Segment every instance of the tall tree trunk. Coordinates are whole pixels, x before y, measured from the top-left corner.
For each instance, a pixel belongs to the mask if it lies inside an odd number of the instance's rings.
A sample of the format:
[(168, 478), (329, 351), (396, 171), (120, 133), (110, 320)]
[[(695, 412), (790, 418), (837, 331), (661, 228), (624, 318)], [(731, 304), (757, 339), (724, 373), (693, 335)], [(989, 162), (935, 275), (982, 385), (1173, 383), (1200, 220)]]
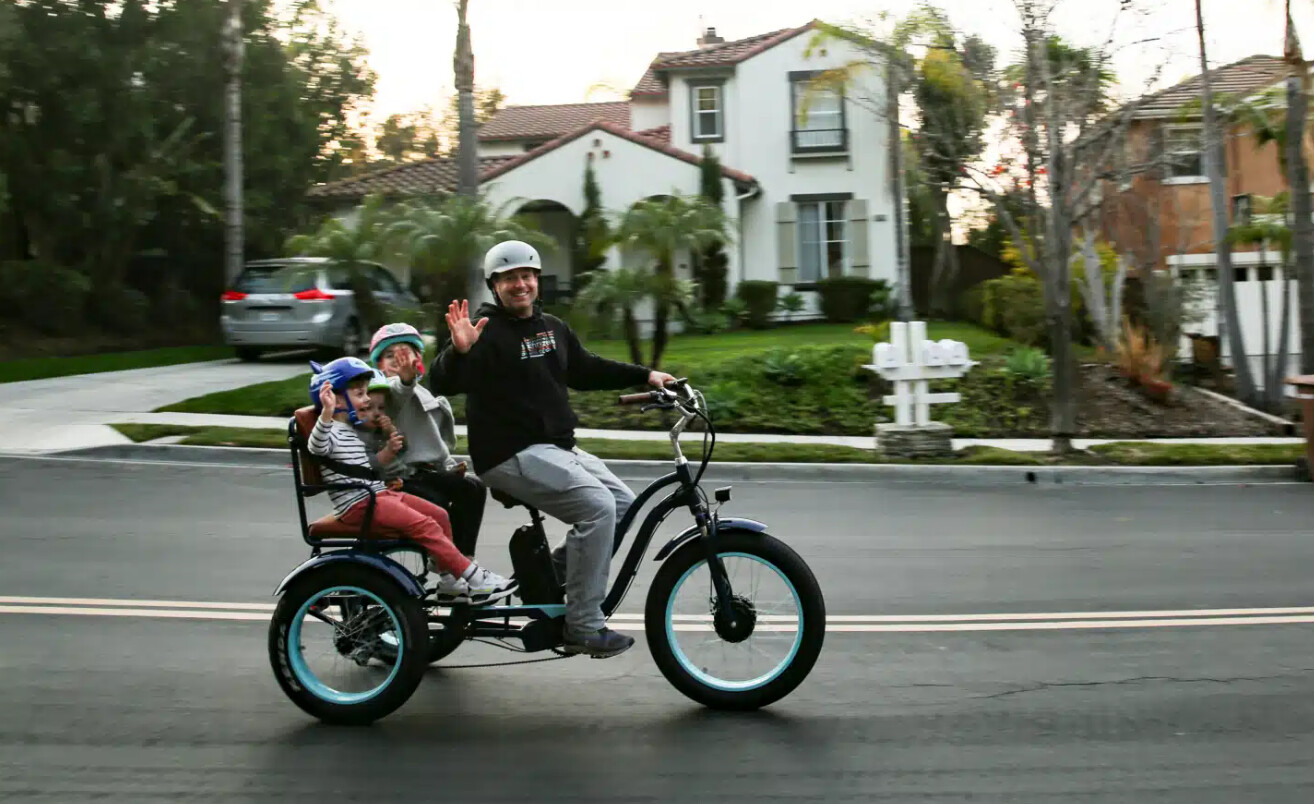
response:
[(1282, 281), (1282, 308), (1276, 361), (1267, 380), (1266, 391), (1270, 404), (1269, 411), (1280, 415), (1283, 398), (1283, 386), (1282, 381), (1289, 357), (1289, 342), (1291, 295), (1290, 275), (1292, 263), (1288, 253), (1283, 250), (1281, 271)]
[(1287, 180), (1293, 217), (1292, 236), (1300, 315), (1301, 374), (1314, 374), (1314, 220), (1312, 216), (1308, 169), (1303, 147), (1308, 107), (1308, 76), (1300, 46), (1290, 16), (1290, 5), (1288, 1), (1286, 57), (1290, 68), (1286, 82), (1287, 112), (1285, 122), (1285, 159), (1288, 173)]
[(624, 306), (622, 312), (624, 334), (629, 351), (631, 363), (638, 365), (643, 363), (638, 325), (632, 309), (628, 306)]
[(1269, 296), (1268, 292), (1270, 283), (1262, 280), (1262, 269), (1266, 266), (1267, 250), (1267, 243), (1262, 243), (1260, 253), (1260, 264), (1256, 271), (1256, 279), (1260, 291), (1261, 317), (1263, 330), (1262, 335), (1262, 343), (1263, 355), (1261, 361), (1260, 381), (1265, 384), (1260, 390), (1260, 394), (1267, 404), (1271, 387), (1268, 383), (1271, 373), (1271, 332)]
[(474, 59), (467, 17), (468, 0), (457, 0), (458, 22), (457, 42), (453, 61), (455, 86), (458, 96), (458, 195), (470, 197), (476, 196), (478, 183), (477, 166), (477, 137), (474, 107)]
[[(453, 59), (454, 82), (458, 95), (458, 195), (473, 198), (478, 193), (478, 167), (476, 123), (474, 109), (474, 59), (467, 17), (468, 0), (457, 0), (458, 24), (456, 47)], [(469, 288), (478, 287), (480, 274), (477, 257), (470, 265), (461, 267), (464, 276), (468, 277), (462, 284), (461, 293), (454, 298), (467, 298)]]
[(241, 77), (244, 47), (241, 18), (243, 0), (227, 0), (229, 15), (225, 24), (224, 37), (227, 80), (225, 92), (225, 117), (223, 135), (225, 186), (225, 224), (224, 263), (225, 287), (231, 287), (242, 271), (244, 260), (242, 141), (241, 104)]
[(658, 259), (655, 271), (657, 280), (654, 284), (654, 326), (652, 338), (652, 358), (649, 368), (657, 369), (669, 339), (668, 328), (671, 288), (674, 284), (673, 269), (674, 255)]
[(896, 55), (892, 51), (887, 57), (887, 106), (886, 110), (891, 158), (891, 178), (892, 194), (896, 217), (897, 314), (900, 321), (910, 321), (914, 315), (911, 284), (910, 249), (908, 228), (903, 146), (899, 116), (899, 95), (901, 91), (900, 70)]
[(1236, 303), (1230, 244), (1227, 239), (1228, 221), (1226, 190), (1222, 173), (1225, 158), (1225, 149), (1213, 100), (1211, 81), (1208, 70), (1201, 0), (1196, 0), (1195, 5), (1203, 100), (1203, 112), (1206, 172), (1209, 180), (1212, 217), (1212, 231), (1214, 240), (1220, 304), (1222, 312), (1221, 321), (1226, 326), (1228, 346), (1232, 357), (1237, 397), (1244, 402), (1252, 404), (1257, 402), (1254, 382), (1246, 352)]
[(949, 269), (950, 252), (952, 245), (949, 232), (947, 204), (948, 194), (943, 188), (936, 188), (936, 227), (937, 237), (931, 276), (928, 283), (927, 311), (933, 318), (944, 314), (944, 299), (947, 294), (944, 287)]

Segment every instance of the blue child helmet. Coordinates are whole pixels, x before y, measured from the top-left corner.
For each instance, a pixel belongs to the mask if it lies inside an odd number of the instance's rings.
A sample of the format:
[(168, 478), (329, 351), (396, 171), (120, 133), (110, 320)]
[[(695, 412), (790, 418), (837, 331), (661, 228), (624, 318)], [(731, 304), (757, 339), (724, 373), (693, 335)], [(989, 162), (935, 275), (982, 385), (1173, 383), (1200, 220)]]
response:
[(310, 364), (313, 372), (309, 387), (309, 395), (317, 413), (322, 409), (319, 399), (319, 390), (326, 381), (332, 389), (343, 396), (346, 401), (345, 411), (351, 424), (359, 425), (360, 421), (350, 400), (345, 393), (348, 384), (359, 377), (371, 375), (374, 371), (366, 362), (354, 357), (341, 357), (321, 366), (313, 360)]

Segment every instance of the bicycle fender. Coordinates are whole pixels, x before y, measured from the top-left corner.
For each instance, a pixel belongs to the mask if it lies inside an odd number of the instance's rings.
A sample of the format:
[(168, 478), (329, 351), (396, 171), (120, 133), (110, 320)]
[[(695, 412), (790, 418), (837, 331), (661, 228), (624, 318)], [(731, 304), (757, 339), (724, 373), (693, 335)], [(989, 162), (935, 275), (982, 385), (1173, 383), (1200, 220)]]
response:
[[(724, 518), (718, 520), (717, 533), (741, 532), (752, 533), (766, 533), (767, 525), (750, 519), (738, 518)], [(685, 530), (673, 538), (656, 553), (654, 561), (660, 561), (664, 559), (685, 542), (697, 537), (701, 533), (696, 525)]]
[(426, 592), (417, 579), (398, 563), (387, 557), (349, 550), (326, 553), (312, 557), (291, 571), (278, 586), (274, 594), (280, 596), (292, 582), (306, 573), (313, 572), (327, 566), (348, 562), (361, 563), (387, 575), (407, 593), (417, 597), (423, 597)]

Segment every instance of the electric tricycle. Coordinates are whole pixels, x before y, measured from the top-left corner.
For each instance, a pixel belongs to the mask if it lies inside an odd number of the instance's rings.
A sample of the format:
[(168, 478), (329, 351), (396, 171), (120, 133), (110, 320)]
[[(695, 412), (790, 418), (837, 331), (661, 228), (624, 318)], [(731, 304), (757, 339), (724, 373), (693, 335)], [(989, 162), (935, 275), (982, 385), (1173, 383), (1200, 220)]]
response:
[[(270, 661), (279, 685), (295, 704), (322, 722), (365, 725), (396, 710), (413, 694), (429, 666), (447, 657), (466, 641), (481, 641), (524, 653), (550, 652), (563, 659), (564, 590), (548, 546), (540, 511), (495, 490), (491, 496), (506, 507), (526, 507), (530, 520), (511, 535), (510, 556), (519, 591), (495, 605), (439, 605), (422, 549), (391, 531), (371, 527), (373, 494), (363, 523), (348, 526), (331, 515), (308, 522), (306, 499), (335, 487), (366, 484), (324, 484), (318, 459), (305, 446), (316, 413), (310, 407), (299, 410), (288, 423), (288, 440), (301, 529), (312, 555), (280, 582), (268, 640)], [(715, 507), (700, 486), (715, 447), (715, 434), (703, 394), (683, 380), (661, 389), (620, 396), (618, 402), (677, 415), (669, 434), (675, 469), (644, 488), (617, 526), (612, 553), (617, 556), (641, 509), (668, 489), (643, 518), (601, 609), (608, 618), (615, 616), (660, 525), (675, 511), (685, 509), (694, 522), (655, 552), (660, 565), (649, 589), (642, 617), (647, 645), (660, 671), (675, 688), (694, 701), (716, 709), (749, 710), (769, 705), (793, 691), (812, 670), (825, 640), (826, 616), (822, 591), (805, 561), (757, 520), (720, 516), (720, 507), (732, 498), (729, 486), (714, 490)], [(695, 419), (703, 423), (702, 457), (695, 465), (684, 457), (679, 437)]]

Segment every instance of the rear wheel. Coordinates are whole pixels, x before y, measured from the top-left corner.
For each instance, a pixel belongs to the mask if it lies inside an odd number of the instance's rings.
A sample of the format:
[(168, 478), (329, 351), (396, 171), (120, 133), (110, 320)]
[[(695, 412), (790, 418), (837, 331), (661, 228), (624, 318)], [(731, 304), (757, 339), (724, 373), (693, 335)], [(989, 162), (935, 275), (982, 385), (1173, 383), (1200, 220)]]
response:
[(662, 674), (682, 693), (701, 704), (717, 709), (750, 710), (769, 705), (790, 693), (807, 677), (819, 655), (825, 635), (825, 604), (819, 585), (805, 562), (790, 547), (766, 534), (731, 533), (721, 536), (718, 554), (732, 589), (730, 611), (721, 612), (702, 540), (689, 541), (666, 560), (650, 586), (645, 609), (645, 630), (650, 650)]
[(276, 679), (287, 696), (301, 709), (327, 723), (362, 726), (387, 715), (402, 705), (417, 688), (428, 662), (428, 630), (421, 604), (380, 571), (360, 564), (342, 564), (315, 571), (293, 582), (276, 606), (269, 633), (269, 655)]
[(235, 347), (235, 353), (239, 360), (246, 362), (252, 362), (258, 360), (261, 356), (263, 352), (260, 348), (252, 347)]

